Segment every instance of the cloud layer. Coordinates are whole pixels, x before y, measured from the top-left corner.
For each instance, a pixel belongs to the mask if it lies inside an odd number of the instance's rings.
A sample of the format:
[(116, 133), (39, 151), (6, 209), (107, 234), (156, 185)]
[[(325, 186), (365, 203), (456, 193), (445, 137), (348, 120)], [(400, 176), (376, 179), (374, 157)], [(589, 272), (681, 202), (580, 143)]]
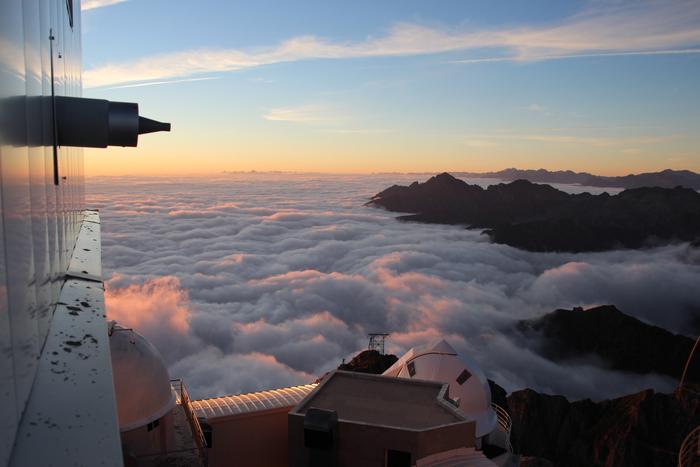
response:
[[(401, 23), (390, 28), (386, 34), (357, 41), (339, 42), (310, 35), (293, 37), (274, 46), (260, 47), (253, 50), (208, 48), (155, 55), (127, 62), (106, 64), (85, 71), (83, 77), (85, 87), (93, 87), (147, 81), (158, 81), (182, 78), (203, 73), (228, 72), (277, 63), (319, 59), (335, 59), (402, 56), (464, 52), (473, 54), (453, 63), (468, 63), (511, 60), (526, 61), (627, 54), (644, 54), (699, 53), (700, 37), (700, 3), (691, 0), (668, 2), (615, 2), (611, 4), (597, 3), (585, 10), (556, 24), (491, 29), (432, 27), (417, 24)], [(116, 3), (116, 0), (94, 0), (95, 4)]]
[(128, 0), (83, 0), (81, 3), (81, 10), (84, 11), (96, 9), (105, 7), (113, 5), (127, 1)]
[(568, 396), (602, 398), (651, 386), (668, 391), (675, 381), (661, 376), (628, 375), (603, 369), (598, 361), (555, 364), (525, 349), (509, 332), (515, 320), (537, 316), (558, 308), (613, 303), (623, 311), (675, 331), (697, 332), (691, 327), (700, 311), (700, 254), (684, 244), (644, 251), (618, 251), (590, 254), (546, 254), (525, 252), (506, 246), (489, 244), (481, 234), (458, 227), (401, 223), (388, 212), (362, 206), (368, 197), (392, 184), (410, 182), (421, 177), (400, 175), (344, 176), (250, 174), (207, 179), (103, 178), (90, 179), (88, 205), (101, 210), (103, 221), (103, 261), (106, 274), (108, 315), (136, 328), (156, 344), (167, 361), (172, 377), (183, 377), (196, 398), (308, 382), (366, 346), (366, 332), (390, 331), (389, 351), (399, 353), (430, 338), (444, 336), (459, 350), (478, 360), (486, 374), (510, 390), (527, 387)]

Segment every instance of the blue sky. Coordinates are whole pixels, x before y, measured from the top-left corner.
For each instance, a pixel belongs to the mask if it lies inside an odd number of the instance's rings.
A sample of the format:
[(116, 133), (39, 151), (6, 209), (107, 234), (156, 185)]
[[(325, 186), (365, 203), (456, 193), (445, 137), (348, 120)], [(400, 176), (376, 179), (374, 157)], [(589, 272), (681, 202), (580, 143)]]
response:
[(321, 2), (129, 0), (83, 0), (83, 55), (85, 96), (139, 102), (144, 115), (173, 122), (173, 133), (143, 137), (139, 148), (88, 152), (88, 173), (205, 173), (226, 170), (276, 170), (337, 172), (494, 170), (509, 167), (585, 170), (607, 175), (668, 168), (688, 168), (700, 172), (700, 89), (700, 2), (550, 1), (511, 2), (469, 1)]

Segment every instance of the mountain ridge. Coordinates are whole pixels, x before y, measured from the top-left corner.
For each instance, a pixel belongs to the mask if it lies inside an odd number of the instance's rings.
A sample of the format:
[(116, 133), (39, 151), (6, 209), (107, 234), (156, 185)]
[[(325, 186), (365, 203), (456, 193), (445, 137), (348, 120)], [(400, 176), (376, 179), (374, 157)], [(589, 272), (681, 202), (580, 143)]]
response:
[(549, 171), (545, 169), (526, 169), (508, 168), (500, 171), (490, 172), (455, 172), (458, 176), (468, 178), (492, 178), (507, 181), (522, 179), (537, 183), (575, 184), (594, 187), (617, 188), (637, 188), (645, 186), (656, 186), (664, 188), (673, 188), (677, 186), (700, 190), (700, 174), (687, 170), (679, 170), (667, 169), (656, 172), (649, 172), (619, 176), (604, 176), (596, 175), (586, 172), (575, 172), (570, 170), (556, 171)]
[[(537, 318), (519, 321), (516, 325), (517, 330), (524, 338), (524, 344), (535, 348), (538, 353), (553, 361), (563, 362), (569, 359), (576, 359), (591, 355), (599, 357), (613, 370), (642, 374), (657, 373), (679, 380), (695, 340), (686, 336), (672, 333), (660, 327), (645, 323), (632, 316), (625, 314), (613, 305), (602, 305), (586, 309), (579, 307), (571, 310), (558, 309)], [(700, 383), (700, 360), (694, 358), (689, 366), (686, 381)]]
[(399, 220), (462, 225), (472, 228), (484, 229), (492, 241), (531, 251), (564, 251), (568, 252), (601, 251), (622, 248), (641, 248), (677, 242), (694, 242), (700, 239), (700, 193), (692, 189), (679, 187), (672, 188), (646, 187), (627, 189), (615, 195), (604, 193), (595, 196), (589, 193), (569, 194), (548, 185), (521, 180), (493, 185), (486, 188), (470, 184), (447, 173), (443, 173), (432, 177), (423, 183), (415, 182), (408, 186), (394, 185), (373, 196), (365, 205), (385, 208), (390, 211), (405, 213)]

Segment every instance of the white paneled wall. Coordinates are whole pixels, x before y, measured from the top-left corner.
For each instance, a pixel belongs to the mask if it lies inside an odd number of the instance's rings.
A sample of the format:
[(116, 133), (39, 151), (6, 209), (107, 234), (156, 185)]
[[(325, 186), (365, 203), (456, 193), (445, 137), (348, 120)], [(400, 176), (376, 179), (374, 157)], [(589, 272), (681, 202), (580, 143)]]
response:
[[(0, 5), (0, 243), (0, 387), (0, 465), (7, 464), (17, 428), (34, 380), (37, 363), (79, 229), (84, 207), (84, 189), (82, 150), (77, 148), (56, 148), (58, 164), (54, 164), (54, 125), (52, 109), (52, 85), (56, 95), (81, 96), (80, 0), (1, 0)], [(69, 12), (71, 5), (74, 16), (71, 28)], [(53, 183), (58, 174), (58, 184)]]

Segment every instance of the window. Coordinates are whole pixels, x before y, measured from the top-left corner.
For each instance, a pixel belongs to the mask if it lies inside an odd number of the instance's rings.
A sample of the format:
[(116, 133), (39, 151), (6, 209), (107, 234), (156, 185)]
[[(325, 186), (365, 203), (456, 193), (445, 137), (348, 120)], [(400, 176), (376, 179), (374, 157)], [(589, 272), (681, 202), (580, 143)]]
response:
[(461, 385), (465, 382), (471, 377), (471, 373), (468, 370), (464, 369), (460, 374), (456, 380), (459, 385)]
[(198, 417), (198, 421), (202, 430), (206, 443), (206, 447), (212, 448), (213, 444), (213, 429), (211, 425), (207, 423), (205, 418), (201, 417)]
[(147, 431), (151, 431), (159, 426), (159, 419), (147, 424)]
[(403, 451), (388, 449), (386, 453), (386, 467), (411, 467), (411, 453)]
[(305, 428), (304, 431), (304, 446), (311, 449), (330, 450), (333, 445), (333, 435), (332, 431), (324, 431)]
[(415, 367), (415, 363), (412, 361), (408, 363), (407, 367), (409, 374), (410, 378), (414, 376), (416, 372)]

